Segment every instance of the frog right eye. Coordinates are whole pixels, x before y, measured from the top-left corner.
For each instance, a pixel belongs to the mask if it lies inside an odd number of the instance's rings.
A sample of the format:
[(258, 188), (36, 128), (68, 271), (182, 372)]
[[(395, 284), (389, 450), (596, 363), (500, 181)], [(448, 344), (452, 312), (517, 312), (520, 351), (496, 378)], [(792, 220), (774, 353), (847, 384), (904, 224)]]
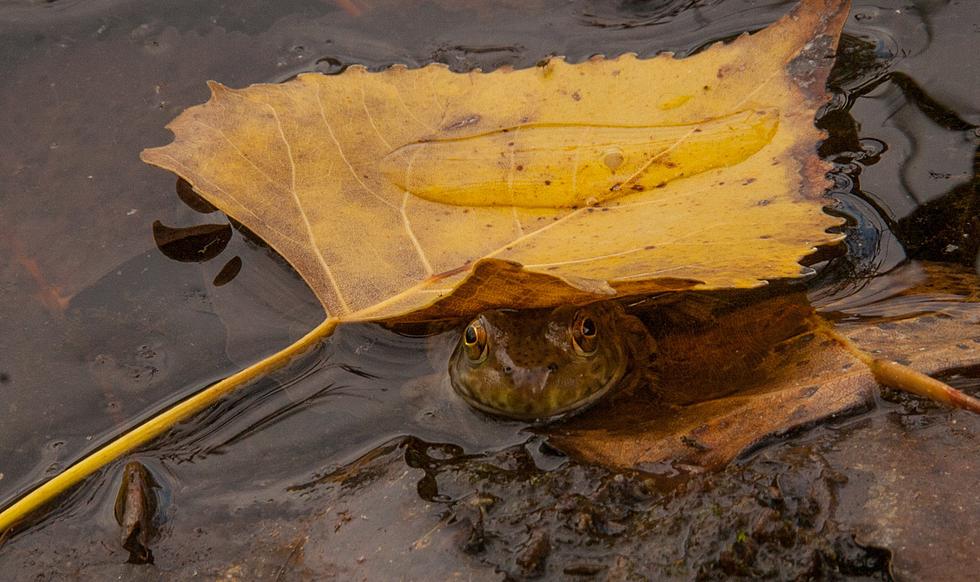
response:
[(584, 356), (589, 356), (595, 353), (597, 349), (598, 341), (597, 335), (598, 331), (596, 322), (587, 313), (581, 312), (576, 316), (571, 328), (571, 335), (574, 347), (578, 354)]
[(464, 331), (462, 341), (464, 350), (468, 359), (475, 364), (485, 360), (488, 352), (487, 347), (487, 332), (481, 321), (478, 319), (470, 323)]

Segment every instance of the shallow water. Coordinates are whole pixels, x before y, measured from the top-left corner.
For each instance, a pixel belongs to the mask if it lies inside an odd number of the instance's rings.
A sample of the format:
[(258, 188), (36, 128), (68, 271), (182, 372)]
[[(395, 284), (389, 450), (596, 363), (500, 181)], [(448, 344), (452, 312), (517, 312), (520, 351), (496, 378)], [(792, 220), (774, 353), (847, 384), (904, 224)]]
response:
[[(555, 53), (576, 62), (594, 54), (674, 52), (683, 55), (771, 22), (793, 2), (667, 0), (478, 2), (176, 2), (165, 6), (128, 1), (0, 2), (0, 176), (0, 319), (0, 396), (0, 501), (3, 505), (136, 421), (296, 339), (323, 317), (312, 295), (284, 262), (261, 243), (198, 203), (169, 175), (139, 162), (139, 150), (170, 141), (164, 126), (183, 109), (207, 99), (207, 78), (235, 87), (287, 79), (306, 70), (334, 73), (355, 62), (374, 67), (442, 61), (456, 70), (531, 65)], [(523, 573), (517, 550), (507, 545), (527, 520), (560, 530), (558, 514), (519, 504), (524, 498), (552, 498), (578, 486), (590, 502), (613, 476), (557, 456), (517, 423), (495, 421), (467, 410), (450, 394), (443, 369), (452, 336), (414, 337), (365, 325), (344, 327), (317, 351), (185, 424), (136, 455), (162, 484), (164, 533), (157, 543), (155, 573), (186, 577), (193, 571), (275, 577), (290, 559), (290, 535), (324, 529), (305, 550), (310, 571), (382, 576), (389, 562), (402, 564), (407, 575), (459, 572), (481, 577)], [(821, 271), (810, 284), (814, 304), (842, 323), (915, 313), (943, 295), (904, 299), (901, 292), (917, 284), (918, 260), (974, 266), (980, 237), (976, 173), (978, 74), (972, 61), (978, 18), (970, 1), (855, 2), (832, 79), (835, 97), (819, 121), (831, 134), (820, 152), (838, 165), (835, 209), (849, 217), (847, 254), (813, 266)], [(980, 477), (975, 461), (978, 419), (905, 400), (879, 403), (878, 411), (771, 446), (747, 463), (699, 481), (664, 506), (658, 525), (637, 517), (650, 507), (620, 495), (602, 501), (596, 515), (624, 512), (618, 533), (586, 531), (553, 541), (545, 572), (557, 576), (576, 562), (605, 576), (615, 569), (614, 555), (648, 555), (658, 539), (663, 549), (654, 563), (675, 564), (678, 577), (728, 574), (724, 553), (733, 533), (716, 524), (682, 521), (697, 503), (736, 506), (755, 482), (782, 477), (804, 482), (821, 523), (809, 523), (806, 509), (780, 508), (798, 529), (783, 554), (759, 542), (780, 577), (807, 570), (792, 557), (837, 547), (859, 556), (839, 573), (882, 577), (884, 559), (859, 545), (886, 547), (899, 574), (968, 578), (978, 563), (976, 543), (962, 535), (980, 514), (980, 505), (961, 493)], [(30, 577), (53, 570), (98, 578), (128, 571), (111, 510), (123, 463), (116, 463), (77, 488), (40, 523), (0, 548), (0, 567)], [(304, 519), (344, 503), (414, 544), (446, 514), (462, 512), (475, 487), (495, 496), (524, 522), (486, 521), (491, 540), (482, 553), (468, 554), (446, 540), (412, 554), (396, 544), (381, 554), (367, 553), (377, 532), (365, 526), (345, 539)], [(324, 477), (366, 454), (364, 485), (345, 489)], [(346, 561), (310, 557), (343, 548)], [(538, 494), (521, 484), (527, 480), (549, 482)], [(976, 391), (969, 369), (954, 380)], [(735, 507), (733, 514), (758, 519), (755, 508)], [(587, 555), (595, 534), (606, 551)]]

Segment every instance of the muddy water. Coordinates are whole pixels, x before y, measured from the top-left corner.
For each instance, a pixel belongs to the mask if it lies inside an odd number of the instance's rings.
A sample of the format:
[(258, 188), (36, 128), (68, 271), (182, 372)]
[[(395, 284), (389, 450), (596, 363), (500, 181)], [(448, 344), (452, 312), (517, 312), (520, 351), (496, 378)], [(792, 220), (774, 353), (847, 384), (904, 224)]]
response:
[[(980, 561), (974, 529), (980, 506), (971, 489), (980, 478), (979, 419), (893, 396), (869, 413), (841, 420), (775, 444), (717, 474), (696, 475), (680, 485), (669, 475), (621, 475), (573, 463), (513, 423), (493, 421), (463, 408), (448, 391), (443, 366), (452, 336), (399, 334), (372, 326), (349, 326), (312, 353), (135, 453), (158, 483), (160, 531), (153, 543), (154, 566), (128, 564), (112, 511), (124, 461), (108, 467), (58, 503), (42, 520), (0, 548), (0, 570), (22, 577), (189, 577), (199, 574), (252, 578), (472, 576), (722, 577), (737, 574), (804, 576), (971, 578)], [(773, 21), (793, 2), (708, 1), (436, 2), (177, 2), (160, 5), (120, 0), (0, 2), (0, 323), (0, 504), (11, 500), (139, 419), (286, 344), (323, 318), (313, 296), (280, 257), (182, 189), (172, 176), (139, 163), (138, 151), (170, 140), (164, 125), (183, 109), (207, 99), (207, 78), (233, 86), (284, 80), (304, 71), (340, 72), (346, 65), (443, 62), (457, 70), (531, 65), (555, 53), (577, 61), (594, 54), (675, 52), (682, 55)], [(978, 75), (971, 56), (980, 21), (970, 0), (901, 2), (855, 1), (832, 82), (837, 93), (820, 120), (831, 135), (820, 151), (837, 164), (836, 210), (850, 217), (847, 255), (822, 262), (810, 289), (814, 302), (842, 324), (922, 309), (900, 297), (923, 260), (974, 268), (980, 231), (975, 171)], [(975, 367), (949, 376), (960, 387), (978, 391)]]

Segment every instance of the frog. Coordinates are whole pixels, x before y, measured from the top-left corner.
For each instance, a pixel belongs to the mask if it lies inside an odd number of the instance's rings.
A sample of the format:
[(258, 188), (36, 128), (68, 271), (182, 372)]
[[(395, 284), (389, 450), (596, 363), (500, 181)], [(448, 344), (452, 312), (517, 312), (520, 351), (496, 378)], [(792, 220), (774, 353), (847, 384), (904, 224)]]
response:
[[(727, 313), (746, 304), (746, 297), (721, 298), (705, 293), (682, 297), (655, 297), (629, 302), (606, 300), (580, 306), (565, 305), (550, 309), (490, 309), (470, 320), (459, 336), (449, 362), (450, 384), (457, 395), (474, 408), (494, 416), (543, 424), (565, 420), (585, 411), (608, 396), (630, 398), (640, 390), (660, 406), (681, 406), (729, 396), (745, 381), (757, 383), (766, 377), (758, 366), (782, 336), (791, 337), (801, 332), (811, 309), (803, 296), (790, 295), (754, 335), (777, 332), (769, 341), (726, 344), (732, 351), (730, 361), (714, 363), (717, 369), (703, 369), (699, 354), (704, 350), (689, 341), (702, 336), (691, 331), (709, 329)], [(980, 400), (897, 362), (879, 359), (852, 346), (848, 339), (827, 328), (823, 332), (845, 346), (868, 366), (879, 384), (951, 406), (980, 413)], [(670, 340), (672, 331), (680, 329), (688, 341)], [(647, 309), (636, 309), (647, 302)]]
[(652, 381), (655, 377), (656, 343), (640, 319), (628, 313), (619, 302), (608, 300), (579, 306), (565, 305), (550, 309), (493, 309), (482, 312), (469, 322), (461, 332), (449, 362), (450, 382), (455, 392), (472, 407), (492, 415), (539, 423), (556, 421), (582, 412), (614, 391), (641, 380)]

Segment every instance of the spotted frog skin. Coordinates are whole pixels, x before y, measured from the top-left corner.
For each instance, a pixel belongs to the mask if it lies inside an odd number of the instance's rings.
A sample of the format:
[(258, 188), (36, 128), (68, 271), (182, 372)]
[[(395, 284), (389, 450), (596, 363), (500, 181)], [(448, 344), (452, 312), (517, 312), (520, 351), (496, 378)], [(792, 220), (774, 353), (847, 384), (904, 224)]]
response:
[(650, 353), (652, 341), (639, 320), (627, 314), (618, 303), (610, 301), (580, 306), (562, 306), (554, 309), (524, 310), (499, 309), (484, 312), (470, 322), (461, 334), (450, 361), (449, 372), (453, 388), (463, 399), (476, 408), (492, 414), (530, 421), (553, 420), (581, 410), (600, 399), (623, 381), (635, 366), (638, 347), (642, 342), (644, 353)]

